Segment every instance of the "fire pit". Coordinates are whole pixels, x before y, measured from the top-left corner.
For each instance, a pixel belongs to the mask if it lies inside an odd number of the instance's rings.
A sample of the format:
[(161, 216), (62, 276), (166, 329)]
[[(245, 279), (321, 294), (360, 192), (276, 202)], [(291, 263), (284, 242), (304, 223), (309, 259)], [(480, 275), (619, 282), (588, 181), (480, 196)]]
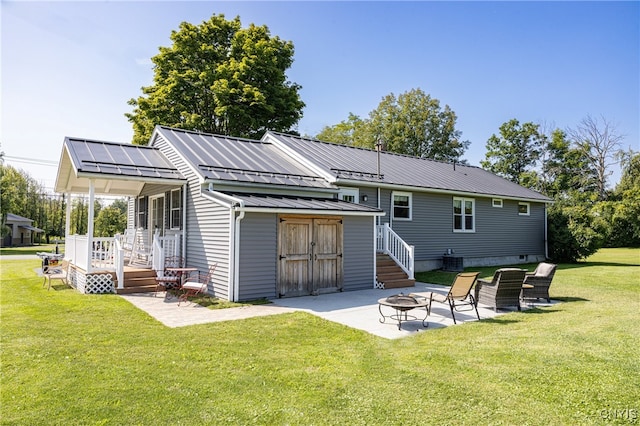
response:
[[(384, 298), (378, 300), (380, 316), (381, 314), (380, 322), (384, 323), (387, 318), (398, 321), (398, 329), (401, 330), (402, 321), (410, 321), (419, 320), (419, 318), (413, 315), (409, 315), (408, 311), (417, 308), (424, 307), (426, 312), (424, 319), (422, 319), (422, 327), (428, 327), (428, 323), (426, 322), (428, 314), (427, 308), (429, 303), (427, 299), (412, 295), (403, 295), (402, 293)], [(383, 315), (382, 306), (385, 306), (393, 308), (395, 313), (388, 315)]]

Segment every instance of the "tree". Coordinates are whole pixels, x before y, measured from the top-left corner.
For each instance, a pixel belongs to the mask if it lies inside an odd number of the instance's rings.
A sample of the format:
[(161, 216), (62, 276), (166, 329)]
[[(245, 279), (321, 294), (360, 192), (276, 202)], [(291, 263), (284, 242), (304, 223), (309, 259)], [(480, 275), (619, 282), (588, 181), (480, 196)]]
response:
[(570, 142), (567, 138), (566, 132), (560, 129), (554, 129), (549, 136), (541, 135), (542, 144), (540, 150), (540, 183), (537, 189), (553, 198), (566, 197), (573, 193), (581, 193), (586, 194), (594, 192), (596, 188), (596, 178), (594, 170), (590, 166), (581, 147), (572, 147)]
[(348, 120), (333, 126), (326, 126), (316, 137), (320, 139), (373, 149), (378, 142), (382, 142), (386, 151), (438, 160), (465, 162), (460, 160), (470, 142), (461, 140), (461, 131), (455, 129), (457, 117), (447, 104), (442, 108), (439, 100), (433, 98), (420, 89), (413, 89), (396, 97), (393, 93), (384, 97), (376, 109), (370, 112), (368, 119), (362, 120), (357, 116), (350, 113)]
[(118, 233), (123, 233), (127, 225), (127, 204), (125, 200), (120, 199), (115, 201), (110, 205), (101, 209), (96, 218), (95, 225), (95, 235), (99, 237), (110, 237), (115, 235)]
[(595, 207), (596, 212), (606, 225), (606, 238), (605, 245), (611, 247), (640, 247), (640, 153), (629, 152), (624, 154), (622, 159), (623, 171), (621, 179), (608, 200), (598, 203)]
[(603, 117), (599, 120), (589, 115), (581, 120), (577, 127), (568, 131), (570, 137), (577, 146), (582, 149), (591, 165), (596, 172), (597, 182), (597, 191), (599, 200), (606, 200), (607, 180), (611, 174), (610, 167), (618, 162), (615, 161), (616, 155), (620, 149), (620, 143), (625, 137), (618, 133), (615, 125)]
[(533, 185), (531, 175), (532, 169), (539, 157), (539, 152), (541, 144), (541, 136), (539, 132), (539, 126), (531, 122), (521, 123), (516, 119), (512, 119), (499, 127), (500, 137), (494, 134), (487, 140), (485, 159), (480, 163), (483, 168), (508, 179), (515, 183)]
[(172, 47), (160, 47), (160, 53), (152, 58), (154, 65), (154, 84), (142, 88), (143, 95), (128, 102), (135, 110), (125, 115), (133, 125), (134, 133), (133, 143), (143, 145), (147, 144), (156, 124), (211, 133), (247, 137), (260, 137), (265, 130), (290, 131), (299, 122), (304, 105), (299, 96), (300, 85), (287, 81), (285, 71), (293, 64), (294, 44), (271, 36), (267, 27), (251, 25), (243, 30), (239, 17), (229, 21), (222, 15), (215, 15), (198, 26), (185, 22), (181, 23), (178, 30), (171, 33)]
[(357, 146), (367, 146), (366, 141), (359, 140), (367, 133), (363, 130), (367, 124), (366, 120), (361, 119), (359, 116), (349, 112), (349, 118), (333, 126), (326, 126), (314, 137), (317, 139), (334, 143)]

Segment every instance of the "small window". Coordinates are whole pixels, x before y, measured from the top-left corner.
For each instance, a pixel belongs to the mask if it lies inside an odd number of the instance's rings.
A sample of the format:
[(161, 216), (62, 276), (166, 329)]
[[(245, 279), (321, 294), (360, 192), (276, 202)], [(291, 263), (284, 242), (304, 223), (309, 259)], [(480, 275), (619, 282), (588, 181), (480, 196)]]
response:
[(502, 208), (503, 206), (503, 200), (501, 199), (494, 199), (496, 198), (492, 199), (492, 206), (496, 208)]
[(136, 207), (137, 214), (137, 221), (136, 226), (140, 228), (147, 229), (146, 213), (147, 209), (147, 197), (137, 197), (137, 209)]
[(519, 215), (529, 216), (530, 214), (530, 205), (529, 203), (521, 202), (518, 205), (518, 211)]
[(453, 225), (454, 232), (475, 232), (475, 200), (466, 198), (453, 198)]
[(359, 190), (356, 188), (342, 188), (339, 190), (338, 197), (339, 199), (345, 201), (353, 203), (357, 203), (359, 198)]
[(170, 204), (170, 221), (171, 221), (170, 225), (171, 229), (180, 229), (181, 223), (181, 193), (180, 189), (176, 189), (171, 191)]
[(412, 193), (397, 192), (393, 192), (393, 218), (397, 220), (412, 220)]

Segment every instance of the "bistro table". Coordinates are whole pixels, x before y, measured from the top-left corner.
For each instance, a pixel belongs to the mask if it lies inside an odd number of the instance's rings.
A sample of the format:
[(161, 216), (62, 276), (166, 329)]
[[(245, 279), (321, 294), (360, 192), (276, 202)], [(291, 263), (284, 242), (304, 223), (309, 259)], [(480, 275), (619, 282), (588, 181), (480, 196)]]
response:
[[(400, 331), (401, 327), (402, 321), (406, 321), (419, 320), (419, 318), (413, 315), (408, 315), (408, 311), (417, 308), (424, 307), (426, 312), (424, 319), (422, 319), (422, 327), (428, 327), (427, 318), (429, 301), (425, 298), (413, 295), (405, 295), (401, 293), (384, 298), (378, 300), (380, 316), (381, 314), (380, 322), (384, 323), (387, 318), (398, 321), (398, 328)], [(396, 313), (389, 315), (383, 315), (382, 306), (392, 307)]]
[(199, 269), (192, 267), (168, 267), (164, 270), (176, 273), (180, 278), (179, 282), (180, 288), (181, 288), (184, 283), (184, 282), (191, 272), (199, 271), (197, 270)]
[(37, 255), (42, 261), (42, 273), (44, 277), (44, 281), (46, 282), (47, 276), (49, 274), (53, 274), (59, 272), (58, 268), (57, 268), (60, 262), (64, 257), (64, 254), (43, 252), (38, 252)]

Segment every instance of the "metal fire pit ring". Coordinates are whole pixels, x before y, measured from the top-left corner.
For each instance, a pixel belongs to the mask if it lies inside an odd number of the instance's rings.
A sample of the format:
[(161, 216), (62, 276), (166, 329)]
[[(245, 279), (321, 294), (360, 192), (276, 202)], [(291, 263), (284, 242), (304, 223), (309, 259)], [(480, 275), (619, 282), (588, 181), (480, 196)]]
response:
[[(383, 324), (387, 318), (398, 322), (398, 329), (401, 329), (402, 322), (420, 320), (417, 316), (408, 314), (409, 311), (418, 308), (424, 307), (426, 312), (424, 319), (421, 320), (423, 327), (428, 327), (428, 323), (426, 322), (428, 314), (428, 301), (425, 297), (424, 300), (420, 300), (416, 297), (409, 295), (398, 294), (383, 298), (378, 300), (379, 311), (381, 316), (379, 320)], [(392, 307), (396, 313), (389, 315), (385, 315), (382, 311), (382, 306)]]

